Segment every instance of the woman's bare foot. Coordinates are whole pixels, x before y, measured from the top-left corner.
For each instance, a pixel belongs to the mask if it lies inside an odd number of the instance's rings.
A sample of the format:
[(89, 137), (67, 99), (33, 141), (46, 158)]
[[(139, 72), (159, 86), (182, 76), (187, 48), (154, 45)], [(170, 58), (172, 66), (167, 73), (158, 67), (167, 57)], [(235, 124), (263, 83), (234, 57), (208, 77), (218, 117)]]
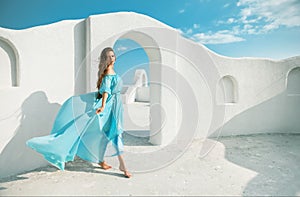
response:
[(107, 170), (113, 167), (105, 163), (105, 161), (104, 161), (99, 163), (100, 167), (102, 167), (102, 169)]
[(119, 165), (119, 170), (124, 172), (124, 176), (127, 178), (130, 178), (131, 176), (131, 175), (127, 170), (120, 166)]

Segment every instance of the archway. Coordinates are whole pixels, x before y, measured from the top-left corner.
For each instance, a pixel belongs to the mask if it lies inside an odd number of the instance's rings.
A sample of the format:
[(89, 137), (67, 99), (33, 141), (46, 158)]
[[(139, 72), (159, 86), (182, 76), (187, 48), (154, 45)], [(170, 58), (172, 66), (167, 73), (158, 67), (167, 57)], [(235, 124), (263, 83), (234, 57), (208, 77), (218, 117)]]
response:
[(295, 67), (297, 68), (293, 68), (288, 74), (287, 81), (287, 92), (289, 96), (296, 96), (294, 95), (300, 96), (300, 85), (299, 87), (300, 81), (300, 67)]
[(135, 73), (137, 69), (140, 69), (145, 70), (147, 76), (149, 76), (149, 59), (145, 51), (141, 45), (133, 40), (129, 39), (118, 39), (115, 43), (113, 47), (114, 50), (116, 54), (117, 60), (115, 64), (115, 69), (120, 76), (121, 74), (123, 81), (124, 85), (133, 85), (135, 81)]
[(219, 80), (217, 90), (217, 94), (216, 96), (218, 105), (219, 104), (227, 104), (236, 103), (237, 101), (237, 85), (236, 81), (232, 76), (226, 75)]
[(13, 87), (19, 86), (19, 71), (18, 54), (16, 49), (13, 44), (9, 41), (1, 37), (0, 38), (0, 57), (1, 61), (0, 70), (0, 88)]
[[(161, 111), (160, 106), (156, 105), (160, 103), (161, 95), (160, 86), (159, 82), (161, 81), (161, 55), (159, 47), (157, 43), (151, 37), (144, 33), (136, 31), (129, 31), (118, 37), (115, 41), (115, 44), (119, 40), (130, 40), (136, 42), (143, 50), (146, 54), (148, 58), (148, 74), (147, 72), (148, 79), (148, 83), (143, 85), (149, 86), (149, 112), (150, 112), (149, 116), (149, 120), (150, 125), (148, 125), (149, 130), (148, 133), (137, 134), (143, 137), (149, 136), (149, 142), (156, 144), (160, 144), (161, 136), (153, 134), (160, 130), (162, 118), (161, 117)], [(145, 76), (141, 75), (142, 78)]]
[(144, 49), (136, 42), (130, 39), (118, 39), (113, 46), (117, 59), (114, 69), (121, 76), (123, 83), (123, 88), (121, 94), (122, 99), (124, 106), (124, 131), (131, 136), (126, 135), (125, 142), (126, 142), (128, 138), (134, 138), (138, 137), (139, 143), (148, 139), (140, 139), (139, 137), (148, 137), (150, 132), (150, 110), (149, 106), (150, 98), (150, 88), (148, 87), (149, 65), (149, 59)]

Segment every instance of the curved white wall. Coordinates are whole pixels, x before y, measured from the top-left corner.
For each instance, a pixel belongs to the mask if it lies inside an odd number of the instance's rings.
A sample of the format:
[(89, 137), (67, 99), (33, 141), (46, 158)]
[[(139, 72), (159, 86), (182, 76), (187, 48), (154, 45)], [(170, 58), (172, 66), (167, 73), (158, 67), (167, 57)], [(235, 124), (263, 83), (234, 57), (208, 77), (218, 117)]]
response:
[[(46, 134), (50, 132), (56, 114), (61, 104), (72, 95), (96, 90), (96, 86), (99, 54), (104, 47), (111, 46), (120, 38), (128, 38), (134, 40), (142, 46), (149, 57), (150, 71), (150, 92), (151, 136), (150, 141), (154, 144), (180, 143), (186, 135), (190, 137), (205, 138), (209, 136), (245, 134), (268, 132), (300, 132), (299, 118), (299, 69), (294, 69), (300, 66), (300, 56), (279, 61), (251, 58), (231, 58), (220, 56), (210, 51), (205, 47), (182, 37), (178, 31), (162, 23), (144, 15), (128, 12), (91, 16), (84, 20), (72, 20), (21, 30), (12, 30), (0, 28), (0, 57), (4, 63), (0, 75), (3, 84), (0, 88), (0, 117), (1, 121), (0, 128), (1, 132), (0, 143), (0, 168), (5, 170), (0, 172), (1, 177), (36, 168), (46, 164), (40, 156), (25, 146), (25, 141), (32, 137)], [(218, 97), (220, 80), (227, 75), (225, 86), (232, 98), (223, 103)], [(13, 75), (12, 64), (16, 65), (16, 87), (9, 85)]]
[[(211, 133), (212, 136), (223, 135), (229, 135), (274, 132), (300, 132), (300, 125), (295, 119), (299, 118), (300, 97), (295, 96), (292, 101), (288, 96), (286, 81), (288, 80), (288, 74), (290, 70), (299, 66), (300, 62), (300, 56), (279, 61), (275, 61), (263, 59), (247, 58), (233, 59), (221, 57), (215, 54), (211, 54), (219, 71), (221, 76), (231, 75), (236, 79), (238, 96), (238, 102), (228, 105), (224, 103), (226, 115), (225, 114), (224, 124), (222, 124)], [(291, 86), (296, 87), (297, 79), (299, 83), (299, 75), (292, 77), (294, 78)]]

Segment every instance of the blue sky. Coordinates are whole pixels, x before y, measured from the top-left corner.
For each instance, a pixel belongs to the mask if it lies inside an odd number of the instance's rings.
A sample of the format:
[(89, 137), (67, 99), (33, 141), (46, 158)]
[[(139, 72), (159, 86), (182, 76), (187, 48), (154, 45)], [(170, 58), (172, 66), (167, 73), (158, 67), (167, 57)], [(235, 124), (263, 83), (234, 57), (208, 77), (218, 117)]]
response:
[(136, 42), (132, 40), (128, 39), (119, 39), (121, 40), (117, 40), (113, 47), (114, 50), (117, 58), (114, 68), (115, 71), (120, 75), (121, 75), (123, 80), (124, 84), (133, 84), (134, 80), (134, 76), (136, 69), (144, 69), (149, 79), (149, 60), (147, 55), (143, 48)]
[(12, 29), (23, 29), (29, 27), (56, 22), (67, 19), (79, 19), (88, 17), (90, 15), (113, 12), (124, 11), (132, 11), (145, 14), (177, 29), (181, 32), (183, 36), (202, 44), (219, 54), (232, 57), (259, 57), (276, 59), (280, 59), (300, 55), (300, 0), (185, 0), (187, 1), (178, 0), (70, 0), (0, 0), (0, 26)]

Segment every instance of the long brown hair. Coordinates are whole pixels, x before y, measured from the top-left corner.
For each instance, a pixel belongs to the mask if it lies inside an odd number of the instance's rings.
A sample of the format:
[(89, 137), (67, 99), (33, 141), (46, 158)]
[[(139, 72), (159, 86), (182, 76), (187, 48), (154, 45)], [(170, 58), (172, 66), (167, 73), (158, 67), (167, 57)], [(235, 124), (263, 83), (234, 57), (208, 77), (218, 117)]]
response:
[[(100, 60), (98, 68), (99, 69), (98, 71), (98, 75), (97, 88), (99, 91), (102, 81), (103, 77), (107, 74), (108, 70), (107, 68), (108, 64), (107, 59), (107, 53), (110, 51), (114, 52), (112, 48), (111, 47), (107, 47), (103, 49), (100, 56)], [(97, 98), (101, 98), (102, 96), (98, 91), (98, 95)]]

